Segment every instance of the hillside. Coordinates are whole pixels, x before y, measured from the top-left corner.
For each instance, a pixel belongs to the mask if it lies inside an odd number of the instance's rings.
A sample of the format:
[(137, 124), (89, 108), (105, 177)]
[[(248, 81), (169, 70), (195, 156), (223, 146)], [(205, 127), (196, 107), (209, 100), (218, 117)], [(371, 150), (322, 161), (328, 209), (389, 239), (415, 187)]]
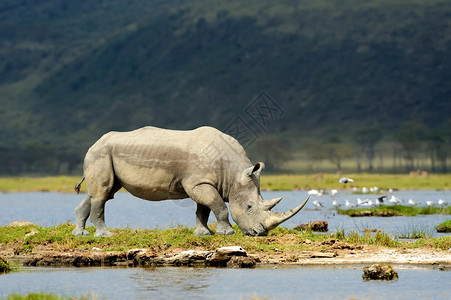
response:
[(3, 108), (0, 114), (0, 148), (11, 163), (14, 153), (21, 152), (20, 166), (10, 166), (5, 172), (16, 170), (31, 172), (44, 168), (48, 156), (58, 156), (71, 164), (66, 171), (79, 167), (83, 152), (100, 136), (108, 130), (127, 130), (147, 125), (175, 128), (191, 128), (202, 125), (211, 125), (224, 130), (261, 91), (268, 91), (284, 114), (269, 124), (268, 131), (259, 130), (258, 135), (281, 136), (299, 146), (312, 141), (356, 144), (359, 133), (376, 128), (381, 130), (382, 140), (391, 140), (399, 128), (412, 121), (422, 128), (423, 136), (438, 135), (446, 143), (445, 131), (450, 132), (451, 60), (451, 2), (438, 0), (346, 1), (247, 1), (245, 5), (239, 1), (215, 2), (198, 0), (194, 1), (72, 1), (43, 0), (39, 1), (5, 1), (0, 6), (0, 89)]

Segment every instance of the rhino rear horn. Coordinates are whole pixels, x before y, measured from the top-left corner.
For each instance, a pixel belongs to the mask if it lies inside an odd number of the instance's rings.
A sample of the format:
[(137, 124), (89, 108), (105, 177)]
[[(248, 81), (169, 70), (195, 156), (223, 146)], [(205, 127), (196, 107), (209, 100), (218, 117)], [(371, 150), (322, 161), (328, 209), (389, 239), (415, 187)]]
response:
[(282, 199), (282, 197), (281, 197), (270, 200), (265, 200), (262, 205), (264, 210), (270, 211), (268, 210), (270, 210), (279, 203)]
[(269, 215), (265, 223), (265, 227), (268, 231), (276, 227), (280, 224), (289, 219), (299, 212), (306, 204), (311, 196), (308, 196), (306, 200), (301, 204), (295, 208), (283, 213), (281, 213), (269, 211)]

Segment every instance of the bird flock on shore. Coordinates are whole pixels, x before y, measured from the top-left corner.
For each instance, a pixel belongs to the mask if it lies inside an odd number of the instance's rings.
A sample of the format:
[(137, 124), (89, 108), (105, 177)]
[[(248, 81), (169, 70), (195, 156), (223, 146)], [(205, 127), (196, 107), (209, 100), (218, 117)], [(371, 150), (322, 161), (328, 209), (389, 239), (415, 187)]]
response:
[[(380, 195), (385, 191), (381, 191), (378, 187), (363, 187), (360, 189), (353, 187), (353, 193), (370, 194), (375, 194), (376, 197), (370, 198), (367, 197), (363, 199), (359, 197), (356, 202), (352, 202), (347, 199), (344, 200), (344, 203), (339, 202), (335, 197), (339, 194), (337, 189), (332, 189), (329, 191), (312, 189), (308, 191), (308, 195), (316, 197), (318, 198), (312, 201), (312, 203), (315, 209), (322, 209), (325, 207), (324, 202), (320, 200), (323, 195), (329, 195), (332, 199), (332, 204), (333, 208), (338, 209), (346, 208), (350, 209), (355, 208), (368, 208), (377, 207), (383, 205), (401, 205), (416, 206), (423, 205), (430, 206), (445, 207), (449, 205), (447, 201), (440, 199), (437, 201), (428, 200), (423, 204), (410, 198), (406, 200), (398, 197), (394, 195), (394, 191), (390, 189), (386, 191), (385, 195)], [(343, 183), (345, 184), (354, 182), (354, 180), (346, 177), (339, 178), (339, 183)]]

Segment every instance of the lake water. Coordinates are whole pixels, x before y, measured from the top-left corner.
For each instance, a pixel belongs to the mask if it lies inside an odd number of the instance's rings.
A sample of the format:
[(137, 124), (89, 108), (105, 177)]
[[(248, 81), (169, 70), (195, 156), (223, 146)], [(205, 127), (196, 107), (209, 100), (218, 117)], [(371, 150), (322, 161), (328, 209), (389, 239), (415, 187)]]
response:
[[(65, 296), (84, 296), (93, 294), (96, 298), (120, 299), (249, 299), (255, 296), (271, 299), (347, 299), (351, 298), (380, 299), (448, 299), (451, 292), (451, 272), (428, 268), (394, 266), (400, 278), (392, 282), (362, 280), (362, 266), (347, 266), (327, 267), (309, 266), (299, 267), (240, 269), (197, 268), (183, 267), (135, 268), (79, 268), (21, 267), (19, 271), (0, 275), (0, 298), (4, 298), (11, 293), (23, 294), (33, 292), (54, 293)], [(118, 193), (115, 199), (106, 203), (106, 225), (115, 228), (163, 228), (195, 225), (195, 205), (191, 200), (152, 202), (140, 200), (127, 193)], [(53, 226), (68, 222), (75, 222), (74, 210), (85, 195), (79, 195), (46, 192), (42, 193), (0, 193), (0, 225), (4, 226), (13, 221), (29, 221), (41, 226)], [(325, 220), (329, 222), (330, 232), (343, 229), (347, 232), (367, 228), (378, 229), (395, 234), (403, 233), (413, 227), (429, 231), (437, 237), (434, 228), (437, 224), (448, 219), (446, 215), (380, 218), (355, 218), (339, 215), (331, 209), (332, 197), (327, 196), (313, 197), (302, 211), (282, 225), (289, 228), (308, 221)], [(284, 211), (301, 203), (308, 194), (303, 191), (286, 192), (262, 192), (265, 199), (283, 196), (284, 200), (277, 206), (276, 211)], [(396, 196), (406, 200), (411, 198), (418, 202), (442, 199), (450, 202), (450, 191), (396, 191)], [(335, 198), (342, 203), (347, 199), (355, 203), (357, 198), (363, 196), (341, 191)], [(313, 200), (320, 200), (325, 206), (320, 210), (314, 210)]]
[(362, 281), (362, 265), (352, 267), (334, 267), (330, 268), (312, 267), (237, 269), (196, 268), (184, 267), (132, 268), (77, 268), (29, 267), (17, 272), (0, 275), (0, 297), (4, 298), (11, 293), (43, 292), (69, 296), (77, 296), (91, 294), (108, 299), (249, 299), (255, 296), (271, 299), (346, 299), (353, 298), (364, 299), (448, 299), (451, 294), (451, 272), (427, 268), (395, 266), (400, 278), (394, 281)]
[[(179, 225), (191, 227), (195, 226), (195, 204), (191, 199), (154, 202), (141, 200), (125, 192), (115, 194), (115, 199), (106, 202), (105, 215), (107, 226), (114, 228), (146, 228), (150, 229), (175, 227)], [(333, 198), (328, 195), (320, 197), (312, 197), (306, 207), (294, 217), (281, 225), (290, 229), (304, 222), (323, 220), (329, 222), (329, 233), (344, 229), (346, 233), (354, 230), (373, 229), (380, 229), (385, 232), (397, 235), (417, 229), (423, 230), (434, 236), (445, 235), (435, 232), (435, 225), (450, 219), (450, 215), (422, 215), (414, 217), (368, 217), (352, 218), (348, 216), (337, 214), (332, 208)], [(68, 222), (75, 223), (75, 208), (83, 199), (85, 195), (65, 194), (50, 192), (35, 192), (33, 193), (0, 193), (0, 226), (6, 225), (13, 221), (29, 221), (41, 226), (53, 226)], [(281, 203), (274, 208), (275, 211), (285, 211), (298, 205), (308, 196), (306, 191), (261, 192), (265, 199), (272, 199), (280, 196), (284, 197)], [(428, 200), (436, 201), (441, 198), (451, 204), (451, 191), (399, 191), (394, 194), (405, 201), (411, 198), (423, 205)], [(341, 203), (347, 200), (356, 203), (358, 198), (376, 198), (376, 195), (358, 195), (347, 192), (341, 191), (334, 199)], [(318, 211), (312, 203), (315, 199), (322, 202), (325, 207)], [(210, 221), (215, 221), (214, 215), (210, 214)]]
[(137, 268), (79, 268), (29, 267), (17, 272), (0, 275), (0, 297), (4, 298), (11, 293), (25, 294), (31, 292), (42, 292), (70, 296), (78, 296), (91, 294), (108, 299), (249, 299), (255, 296), (271, 299), (346, 299), (353, 298), (364, 299), (448, 299), (451, 294), (451, 272), (428, 268), (422, 268), (395, 266), (400, 278), (394, 281), (362, 281), (363, 266), (325, 268), (317, 267), (298, 267), (242, 269), (226, 269), (179, 267)]

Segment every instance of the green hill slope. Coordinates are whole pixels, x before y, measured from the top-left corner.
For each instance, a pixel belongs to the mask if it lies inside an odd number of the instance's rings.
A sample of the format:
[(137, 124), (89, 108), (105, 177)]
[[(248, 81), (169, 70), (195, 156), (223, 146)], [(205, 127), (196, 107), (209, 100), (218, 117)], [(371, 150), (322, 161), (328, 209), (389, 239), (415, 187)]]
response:
[(415, 121), (431, 133), (449, 126), (451, 86), (451, 4), (447, 1), (356, 1), (249, 1), (244, 4), (240, 1), (215, 2), (207, 1), (99, 1), (94, 4), (82, 1), (22, 1), (23, 5), (5, 4), (0, 9), (0, 40), (1, 44), (0, 89), (5, 110), (0, 113), (3, 130), (0, 135), (4, 148), (24, 148), (31, 144), (53, 146), (70, 150), (77, 157), (102, 134), (110, 130), (126, 130), (146, 125), (152, 125), (174, 128), (191, 128), (202, 125), (211, 125), (224, 129), (263, 90), (268, 91), (284, 111), (284, 115), (269, 126), (270, 134), (281, 133), (292, 140), (354, 141), (354, 136), (363, 129), (380, 128), (386, 140), (406, 121)]

